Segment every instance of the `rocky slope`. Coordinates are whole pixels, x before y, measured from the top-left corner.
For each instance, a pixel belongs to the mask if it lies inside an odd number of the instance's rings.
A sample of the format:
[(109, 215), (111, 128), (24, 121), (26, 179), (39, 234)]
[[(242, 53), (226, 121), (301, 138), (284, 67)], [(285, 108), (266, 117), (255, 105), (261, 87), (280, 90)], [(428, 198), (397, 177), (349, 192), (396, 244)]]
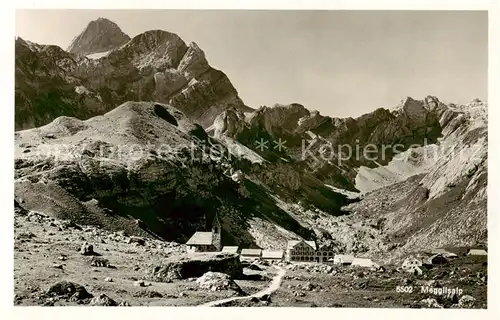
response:
[[(105, 114), (84, 121), (68, 117), (60, 117), (46, 126), (15, 132), (15, 194), (17, 201), (29, 210), (39, 211), (60, 219), (67, 219), (86, 225), (94, 225), (114, 231), (125, 230), (133, 234), (147, 235), (169, 240), (186, 241), (194, 231), (207, 229), (216, 212), (223, 223), (223, 242), (229, 244), (253, 245), (257, 242), (251, 228), (255, 221), (260, 221), (294, 237), (311, 237), (314, 231), (301, 225), (299, 221), (278, 206), (274, 197), (278, 187), (259, 177), (273, 170), (264, 165), (254, 168), (250, 160), (231, 156), (225, 142), (209, 137), (199, 124), (193, 124), (181, 112), (170, 106), (156, 103), (140, 103), (128, 102)], [(309, 202), (319, 198), (335, 212), (339, 213), (344, 197), (330, 190), (317, 181), (299, 172), (293, 171), (297, 180), (294, 185), (280, 185), (278, 194), (285, 199), (311, 198)], [(220, 155), (214, 155), (207, 145), (220, 151)], [(284, 247), (285, 241), (274, 245)], [(235, 174), (239, 170), (248, 174)]]
[[(352, 199), (357, 197), (362, 200), (344, 208), (350, 216), (332, 217), (319, 212), (304, 210), (303, 206), (285, 205), (285, 210), (298, 217), (303, 224), (315, 230), (318, 238), (332, 239), (340, 250), (358, 253), (366, 252), (386, 258), (414, 250), (423, 250), (438, 246), (461, 246), (485, 243), (487, 236), (486, 188), (487, 182), (487, 104), (477, 99), (466, 105), (445, 104), (435, 97), (429, 96), (422, 100), (405, 99), (393, 110), (380, 109), (355, 119), (333, 119), (308, 110), (299, 105), (264, 107), (248, 115), (234, 110), (227, 110), (216, 118), (210, 130), (217, 137), (230, 137), (252, 148), (266, 160), (274, 162), (278, 168), (290, 165), (309, 173), (335, 191)], [(263, 138), (271, 143), (280, 139), (286, 141), (286, 148), (280, 150), (271, 144), (267, 149), (251, 143)], [(362, 151), (356, 156), (356, 145), (361, 150), (370, 145), (375, 152), (365, 156)]]
[[(366, 194), (360, 202), (348, 207), (356, 215), (381, 219), (383, 223), (381, 229), (387, 237), (386, 241), (395, 244), (396, 253), (401, 254), (409, 251), (426, 249), (434, 247), (475, 245), (487, 242), (487, 149), (487, 105), (477, 99), (462, 107), (452, 105), (440, 112), (440, 123), (443, 135), (437, 143), (409, 150), (399, 159), (391, 161), (387, 166), (370, 169), (364, 168), (358, 172), (357, 183), (361, 189), (376, 190)], [(365, 185), (364, 180), (372, 180), (370, 185)], [(373, 176), (383, 177), (378, 182)]]
[[(435, 97), (429, 96), (422, 100), (415, 100), (409, 97), (402, 101), (396, 110), (379, 109), (356, 118), (334, 118), (323, 116), (316, 111), (310, 111), (300, 104), (285, 105), (276, 105), (272, 107), (262, 107), (254, 112), (246, 115), (236, 110), (227, 110), (219, 115), (208, 130), (213, 131), (215, 136), (228, 136), (254, 149), (264, 157), (273, 161), (288, 161), (292, 159), (305, 165), (306, 170), (312, 172), (317, 178), (334, 187), (356, 191), (356, 179), (360, 167), (374, 168), (389, 163), (395, 155), (413, 146), (436, 143), (444, 128), (440, 121), (441, 116), (449, 108)], [(269, 141), (269, 145), (259, 151), (255, 143), (261, 139)], [(277, 148), (279, 140), (285, 142), (284, 148)]]
[[(223, 301), (229, 298), (244, 298), (223, 306), (349, 307), (418, 308), (442, 307), (447, 308), (487, 308), (487, 257), (462, 256), (416, 275), (396, 269), (399, 265), (384, 265), (384, 270), (358, 267), (334, 266), (319, 264), (253, 263), (250, 267), (227, 255), (196, 255), (190, 259), (185, 259), (186, 247), (181, 244), (127, 235), (122, 232), (107, 232), (101, 228), (81, 226), (38, 213), (28, 212), (17, 203), (14, 218), (14, 305), (26, 306), (202, 306), (210, 302)], [(416, 290), (410, 295), (396, 292), (395, 287), (408, 284), (416, 286), (459, 288), (463, 290), (462, 295), (439, 296), (431, 292), (424, 293)], [(282, 282), (276, 284), (277, 291), (253, 300), (250, 296), (273, 285), (277, 266), (282, 268)], [(210, 265), (224, 273), (210, 271), (199, 277), (201, 268), (191, 268), (192, 264)], [(88, 244), (93, 244), (90, 255), (82, 255), (82, 248), (88, 248)]]
[(425, 145), (413, 148), (401, 153), (386, 165), (371, 169), (366, 167), (361, 167), (356, 177), (356, 187), (362, 191), (369, 191), (385, 185), (401, 181), (412, 175), (432, 171), (427, 180), (427, 187), (434, 183), (431, 193), (433, 194), (442, 192), (447, 184), (456, 184), (461, 178), (487, 159), (487, 104), (477, 99), (468, 104), (461, 106), (440, 104), (436, 108), (440, 127), (441, 135), (435, 143), (427, 141)]
[[(231, 107), (244, 111), (252, 111), (240, 99), (236, 90), (223, 72), (210, 67), (203, 52), (195, 43), (187, 44), (176, 34), (160, 30), (151, 30), (138, 35), (129, 40), (115, 24), (105, 19), (101, 19), (90, 23), (84, 31), (74, 41), (67, 52), (56, 46), (35, 44), (20, 38), (16, 38), (15, 83), (15, 126), (17, 130), (35, 127), (46, 124), (60, 116), (73, 116), (83, 119), (104, 113), (127, 101), (156, 101), (170, 104), (204, 126), (209, 126), (217, 114)], [(87, 56), (81, 54), (93, 53)]]

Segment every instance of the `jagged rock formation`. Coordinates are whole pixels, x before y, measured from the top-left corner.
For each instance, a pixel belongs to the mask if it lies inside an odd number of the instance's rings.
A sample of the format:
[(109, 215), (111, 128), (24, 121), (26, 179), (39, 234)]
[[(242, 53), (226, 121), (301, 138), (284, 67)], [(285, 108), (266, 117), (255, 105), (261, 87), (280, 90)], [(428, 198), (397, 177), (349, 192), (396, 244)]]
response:
[[(249, 230), (252, 219), (260, 219), (301, 236), (311, 237), (312, 231), (300, 225), (298, 221), (280, 208), (272, 197), (274, 186), (263, 180), (257, 180), (258, 175), (269, 171), (264, 167), (255, 170), (248, 160), (231, 157), (223, 142), (209, 137), (199, 125), (191, 123), (181, 112), (170, 106), (156, 103), (138, 103), (128, 102), (105, 114), (84, 121), (68, 117), (59, 117), (48, 125), (15, 133), (15, 193), (16, 199), (22, 199), (24, 208), (42, 212), (60, 219), (67, 219), (83, 225), (94, 225), (114, 231), (125, 230), (131, 234), (155, 236), (169, 240), (186, 241), (194, 231), (207, 229), (206, 223), (217, 213), (223, 224), (223, 243), (251, 245), (255, 240)], [(279, 192), (283, 197), (294, 199), (311, 194), (322, 200), (324, 205), (339, 213), (343, 197), (329, 190), (318, 181), (314, 181), (296, 172), (297, 179), (306, 181), (295, 185), (282, 185)], [(217, 146), (217, 150), (222, 150), (222, 157), (214, 157), (207, 145)], [(232, 176), (238, 172), (237, 182)], [(243, 172), (248, 174), (246, 179)]]
[[(243, 104), (236, 90), (223, 72), (210, 67), (202, 50), (194, 43), (188, 45), (176, 34), (160, 30), (151, 30), (138, 35), (129, 40), (125, 35), (119, 36), (121, 31), (115, 24), (105, 19), (101, 19), (91, 23), (73, 43), (67, 52), (56, 46), (34, 44), (20, 38), (16, 38), (16, 75), (15, 98), (16, 110), (15, 121), (16, 129), (25, 129), (47, 124), (59, 116), (73, 116), (83, 120), (110, 110), (118, 105), (127, 101), (156, 101), (170, 104), (185, 113), (188, 117), (206, 127), (210, 126), (216, 116), (230, 107), (246, 112), (253, 110)], [(106, 48), (107, 52), (85, 56), (81, 54), (99, 52)], [(91, 36), (101, 30), (95, 38)]]
[(117, 48), (130, 40), (130, 37), (123, 32), (116, 23), (102, 17), (90, 22), (80, 35), (75, 38), (67, 49), (68, 52), (86, 55), (104, 52)]

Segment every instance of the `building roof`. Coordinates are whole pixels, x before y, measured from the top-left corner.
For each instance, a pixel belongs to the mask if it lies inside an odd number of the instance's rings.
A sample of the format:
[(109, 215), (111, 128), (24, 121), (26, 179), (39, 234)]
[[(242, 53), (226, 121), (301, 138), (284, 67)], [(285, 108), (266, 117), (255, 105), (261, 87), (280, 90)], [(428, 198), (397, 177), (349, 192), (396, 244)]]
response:
[(351, 263), (352, 265), (367, 266), (372, 266), (376, 264), (369, 258), (354, 258)]
[(260, 256), (262, 251), (261, 249), (242, 249), (241, 251), (241, 255), (244, 256)]
[(222, 252), (235, 253), (237, 253), (239, 248), (238, 246), (225, 246), (222, 248)]
[(487, 255), (487, 254), (486, 250), (482, 249), (470, 249), (468, 253), (470, 255)]
[(334, 260), (337, 259), (339, 259), (343, 261), (344, 262), (352, 262), (354, 260), (354, 256), (352, 255), (348, 255), (338, 254), (334, 256)]
[(265, 259), (282, 259), (284, 255), (284, 254), (283, 250), (262, 250), (262, 258)]
[(197, 231), (186, 243), (186, 245), (211, 245), (212, 243), (212, 232), (201, 232)]
[(316, 250), (316, 245), (315, 241), (299, 240), (289, 240), (287, 243), (287, 249), (291, 249), (301, 242), (305, 243), (315, 250)]

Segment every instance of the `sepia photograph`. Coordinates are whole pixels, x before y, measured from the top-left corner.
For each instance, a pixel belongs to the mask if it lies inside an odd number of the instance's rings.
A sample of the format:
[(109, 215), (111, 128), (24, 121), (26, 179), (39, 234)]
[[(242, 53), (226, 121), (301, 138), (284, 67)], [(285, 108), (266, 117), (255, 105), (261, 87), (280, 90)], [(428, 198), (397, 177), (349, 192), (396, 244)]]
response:
[(231, 307), (488, 309), (488, 10), (322, 10), (62, 9), (17, 9), (15, 13), (14, 176), (13, 253), (13, 306)]

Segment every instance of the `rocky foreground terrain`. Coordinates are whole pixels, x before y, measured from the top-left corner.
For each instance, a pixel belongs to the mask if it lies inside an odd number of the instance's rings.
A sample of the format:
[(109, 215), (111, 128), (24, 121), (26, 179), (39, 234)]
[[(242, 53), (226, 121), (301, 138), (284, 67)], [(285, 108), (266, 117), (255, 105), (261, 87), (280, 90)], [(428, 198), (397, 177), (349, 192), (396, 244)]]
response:
[[(222, 244), (251, 248), (284, 249), (289, 239), (315, 240), (318, 245), (330, 244), (336, 252), (372, 258), (389, 269), (397, 266), (405, 257), (439, 247), (474, 247), (487, 245), (487, 103), (476, 98), (466, 105), (448, 104), (431, 95), (418, 100), (408, 97), (392, 109), (380, 108), (356, 118), (326, 117), (297, 103), (250, 108), (244, 104), (225, 73), (210, 66), (203, 51), (194, 43), (187, 44), (171, 31), (151, 30), (129, 38), (114, 22), (101, 18), (90, 23), (66, 51), (57, 46), (37, 44), (21, 38), (16, 38), (15, 137), (15, 185), (16, 229), (15, 260), (16, 304), (100, 304), (91, 300), (103, 293), (117, 304), (150, 305), (196, 305), (228, 297), (227, 292), (210, 298), (196, 281), (204, 274), (166, 279), (149, 274), (156, 259), (183, 260), (185, 242), (195, 231), (208, 230), (216, 213), (222, 224)], [(231, 305), (292, 305), (296, 304), (358, 306), (418, 306), (423, 295), (407, 300), (393, 297), (392, 285), (435, 280), (468, 287), (477, 307), (485, 307), (486, 280), (470, 280), (487, 269), (483, 262), (463, 257), (419, 276), (396, 272), (386, 279), (377, 272), (342, 269), (316, 277), (302, 271), (267, 266), (258, 280), (222, 269), (224, 275), (204, 275), (210, 282), (214, 277), (233, 288), (228, 290), (241, 298), (272, 285), (272, 281), (288, 270), (273, 298), (252, 297), (221, 303)], [(297, 282), (287, 283), (290, 275), (308, 283), (331, 283), (307, 294), (307, 299), (294, 300)], [(94, 266), (79, 251), (85, 242), (92, 243), (97, 253), (117, 268)], [(62, 277), (86, 288), (81, 298), (60, 297), (67, 283), (45, 291)], [(354, 300), (330, 289), (342, 287), (341, 281), (348, 281)], [(382, 290), (389, 296), (385, 302), (368, 294)], [(438, 301), (429, 305), (458, 306), (460, 301)], [(368, 147), (375, 151), (357, 155), (351, 151)], [(150, 282), (153, 286), (134, 286), (134, 279)], [(157, 265), (161, 274), (176, 274)], [(360, 278), (371, 280), (358, 289)]]
[[(332, 266), (313, 263), (292, 264), (267, 262), (241, 263), (235, 255), (210, 254), (186, 255), (186, 247), (181, 244), (128, 235), (124, 232), (107, 232), (95, 227), (83, 227), (65, 220), (60, 220), (41, 214), (27, 211), (17, 204), (15, 213), (14, 305), (68, 306), (72, 305), (107, 306), (251, 306), (336, 307), (400, 307), (423, 308), (486, 308), (486, 257), (472, 257), (462, 256), (444, 265), (438, 265), (421, 275), (404, 272), (392, 264), (378, 269), (341, 266)], [(421, 292), (421, 286), (459, 288), (464, 291), (459, 295), (440, 295), (436, 293)], [(412, 287), (412, 292), (398, 292), (397, 287)]]
[[(268, 284), (273, 274), (272, 269), (264, 275), (252, 275), (252, 270), (245, 270), (245, 275), (238, 257), (233, 255), (224, 255), (217, 257), (203, 255), (182, 259), (186, 254), (186, 246), (173, 242), (167, 242), (128, 235), (124, 232), (107, 232), (95, 227), (82, 227), (65, 220), (59, 220), (44, 215), (26, 211), (18, 207), (15, 214), (14, 301), (15, 305), (95, 305), (99, 306), (182, 305), (196, 305), (233, 296), (252, 294)], [(210, 270), (217, 275), (211, 275)], [(237, 279), (235, 284), (233, 277)]]

